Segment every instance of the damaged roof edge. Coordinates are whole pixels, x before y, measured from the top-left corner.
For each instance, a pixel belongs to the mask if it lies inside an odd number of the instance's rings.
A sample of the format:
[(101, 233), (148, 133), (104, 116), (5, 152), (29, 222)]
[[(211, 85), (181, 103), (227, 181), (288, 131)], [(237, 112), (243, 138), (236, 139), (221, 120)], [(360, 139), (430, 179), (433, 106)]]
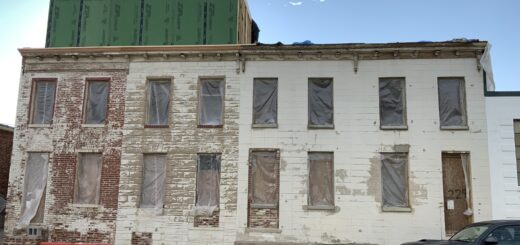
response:
[(0, 124), (0, 130), (11, 132), (14, 132), (14, 128), (10, 126), (2, 124)]
[(167, 46), (118, 46), (96, 47), (78, 47), (56, 48), (20, 48), (19, 51), (22, 56), (47, 55), (66, 55), (92, 53), (132, 53), (155, 52), (217, 52), (278, 51), (290, 51), (299, 50), (303, 51), (320, 50), (332, 50), (341, 49), (347, 51), (388, 51), (389, 49), (396, 50), (406, 50), (437, 49), (441, 50), (448, 49), (450, 50), (463, 49), (484, 50), (488, 42), (486, 41), (473, 41), (461, 42), (448, 41), (444, 42), (415, 42), (393, 43), (376, 43), (372, 44), (356, 43), (324, 44), (302, 45), (266, 44), (250, 44), (228, 45), (189, 45)]

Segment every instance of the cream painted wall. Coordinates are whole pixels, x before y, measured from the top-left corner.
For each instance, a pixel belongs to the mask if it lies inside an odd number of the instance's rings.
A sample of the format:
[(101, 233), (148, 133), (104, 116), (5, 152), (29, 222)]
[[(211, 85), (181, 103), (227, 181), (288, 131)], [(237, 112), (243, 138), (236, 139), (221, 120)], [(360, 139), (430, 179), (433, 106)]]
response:
[[(354, 73), (352, 61), (248, 61), (246, 73), (241, 76), (240, 113), (240, 134), (238, 204), (238, 227), (240, 240), (265, 240), (295, 242), (302, 242), (394, 244), (424, 238), (444, 238), (444, 228), (441, 152), (446, 151), (470, 151), (474, 215), (475, 221), (491, 219), (491, 203), (487, 143), (486, 111), (483, 93), (482, 74), (478, 71), (475, 59), (452, 59), (416, 60), (394, 60), (360, 61), (358, 73)], [(277, 148), (281, 149), (280, 204), (280, 233), (246, 232), (247, 208), (248, 154), (250, 148)], [(387, 151), (397, 144), (410, 144), (409, 171), (411, 213), (381, 212), (380, 152)], [(335, 193), (336, 211), (309, 211), (302, 209), (307, 203), (307, 151), (334, 151), (335, 163)], [(465, 78), (466, 83), (469, 130), (459, 131), (445, 131), (439, 129), (437, 77), (460, 76)], [(378, 77), (406, 77), (408, 131), (383, 131), (379, 129)], [(334, 129), (307, 129), (307, 85), (309, 77), (332, 77), (334, 81)], [(255, 129), (251, 127), (253, 81), (254, 77), (278, 77), (278, 129)]]

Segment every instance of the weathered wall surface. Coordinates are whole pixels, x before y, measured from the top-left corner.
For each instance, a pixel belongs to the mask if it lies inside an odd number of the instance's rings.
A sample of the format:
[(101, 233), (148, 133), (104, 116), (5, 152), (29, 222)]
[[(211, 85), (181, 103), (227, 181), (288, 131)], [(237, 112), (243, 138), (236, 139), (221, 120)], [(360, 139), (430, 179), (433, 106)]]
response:
[[(354, 73), (351, 61), (248, 61), (246, 73), (241, 76), (240, 117), (240, 142), (238, 184), (238, 241), (273, 241), (298, 242), (396, 244), (423, 238), (440, 238), (445, 237), (444, 230), (442, 166), (441, 155), (443, 151), (466, 151), (470, 153), (473, 194), (474, 220), (479, 221), (491, 218), (486, 118), (482, 74), (478, 72), (475, 59), (440, 59), (359, 61), (359, 72)], [(279, 148), (281, 157), (280, 188), (280, 226), (278, 231), (265, 232), (247, 229), (248, 156), (250, 148)], [(381, 178), (380, 152), (391, 150), (393, 145), (409, 144), (409, 186), (412, 211), (408, 213), (381, 212)], [(304, 210), (303, 206), (307, 205), (307, 151), (334, 151), (336, 211)], [(466, 85), (469, 130), (453, 131), (439, 129), (437, 77), (464, 76)], [(379, 130), (378, 81), (379, 77), (406, 77), (408, 130), (403, 131)], [(309, 77), (332, 77), (334, 81), (334, 129), (307, 129), (307, 93)], [(278, 128), (252, 129), (252, 101), (254, 77), (278, 77)]]
[(12, 149), (13, 139), (13, 132), (9, 130), (0, 128), (0, 195), (5, 198), (7, 195), (10, 162)]
[(488, 126), (490, 169), (492, 195), (493, 219), (520, 219), (520, 189), (517, 180), (517, 173), (516, 160), (514, 131), (513, 124), (513, 119), (520, 119), (520, 97), (486, 97), (487, 122)]
[[(28, 152), (50, 152), (50, 158), (45, 202), (44, 223), (39, 225), (48, 231), (46, 235), (50, 241), (75, 242), (113, 242), (117, 209), (117, 200), (122, 139), (123, 114), (124, 108), (126, 79), (128, 64), (124, 59), (107, 61), (93, 60), (75, 61), (71, 58), (58, 61), (51, 59), (46, 61), (27, 60), (20, 84), (16, 124), (15, 140), (9, 185), (6, 229), (7, 243), (19, 244), (25, 240), (25, 231), (16, 226), (21, 213), (25, 170)], [(81, 205), (73, 204), (73, 194), (78, 156), (79, 152), (98, 152), (103, 154), (102, 172), (99, 205)], [(53, 124), (48, 126), (38, 127), (28, 124), (32, 80), (39, 78), (57, 78), (57, 88)], [(82, 125), (82, 114), (86, 79), (97, 77), (110, 78), (110, 89), (106, 124), (94, 127)]]
[[(116, 238), (116, 244), (128, 244), (139, 239), (136, 234), (149, 234), (154, 244), (231, 244), (235, 241), (236, 231), (238, 140), (240, 79), (236, 72), (237, 62), (154, 62), (136, 61), (131, 63), (128, 77), (120, 184), (119, 205)], [(194, 218), (191, 211), (195, 204), (196, 185), (197, 153), (222, 153), (220, 189), (220, 223), (218, 228), (194, 227)], [(143, 167), (143, 153), (166, 153), (167, 157), (164, 204), (162, 215), (152, 215), (138, 208), (140, 199)], [(199, 78), (218, 77), (225, 80), (224, 123), (222, 128), (201, 128), (197, 127), (198, 89)], [(169, 114), (170, 118), (168, 128), (145, 128), (146, 92), (147, 79), (155, 78), (171, 79), (171, 101)]]

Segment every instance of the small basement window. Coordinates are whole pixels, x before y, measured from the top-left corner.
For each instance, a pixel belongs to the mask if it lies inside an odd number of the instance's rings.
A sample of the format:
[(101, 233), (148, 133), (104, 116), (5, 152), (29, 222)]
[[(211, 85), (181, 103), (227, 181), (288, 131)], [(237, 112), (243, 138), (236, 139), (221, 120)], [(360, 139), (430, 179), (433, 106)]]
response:
[(406, 129), (406, 110), (405, 87), (405, 78), (380, 78), (379, 83), (379, 95), (380, 121), (381, 129)]
[(210, 79), (200, 80), (199, 103), (199, 125), (204, 126), (221, 126), (223, 123), (224, 97), (224, 81), (220, 80)]
[(464, 78), (439, 78), (438, 81), (439, 105), (440, 121), (441, 129), (467, 129), (467, 121), (466, 102), (465, 95), (466, 97)]
[(278, 91), (278, 83), (276, 78), (254, 78), (253, 99), (253, 125), (259, 127), (275, 127), (277, 124)]
[(87, 81), (87, 87), (85, 104), (84, 109), (85, 113), (85, 119), (84, 117), (85, 124), (104, 124), (106, 119), (107, 111), (107, 107), (109, 88), (109, 81)]
[(169, 119), (170, 93), (170, 89), (171, 81), (148, 81), (148, 110), (146, 122), (146, 125), (153, 126), (167, 126)]
[(308, 155), (309, 171), (308, 194), (308, 205), (312, 207), (334, 207), (334, 163), (333, 165), (334, 154), (330, 152), (309, 152)]
[(310, 128), (333, 128), (333, 116), (334, 112), (333, 107), (333, 82), (331, 78), (310, 78), (308, 84), (308, 115), (309, 119), (308, 123)]

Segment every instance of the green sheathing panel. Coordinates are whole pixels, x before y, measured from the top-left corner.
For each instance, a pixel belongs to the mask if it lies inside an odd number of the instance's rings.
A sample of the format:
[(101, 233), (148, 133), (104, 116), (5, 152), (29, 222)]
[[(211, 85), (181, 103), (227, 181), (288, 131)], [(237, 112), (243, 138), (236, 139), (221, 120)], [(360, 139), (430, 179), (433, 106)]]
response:
[(237, 16), (238, 0), (207, 0), (207, 12), (206, 35), (206, 44), (233, 44), (237, 43)]
[(174, 45), (199, 45), (203, 44), (204, 24), (204, 8), (206, 0), (175, 0), (174, 13)]
[(112, 0), (111, 12), (110, 17), (110, 34), (109, 45), (114, 46), (134, 46), (139, 45), (140, 26), (141, 10), (141, 0)]
[(109, 29), (110, 25), (109, 20), (109, 16), (111, 4), (111, 0), (83, 0), (84, 4), (82, 14), (81, 26), (80, 41), (80, 46), (107, 46), (109, 38)]
[(145, 0), (143, 25), (142, 36), (143, 45), (173, 45), (173, 10), (174, 0)]
[(80, 10), (80, 0), (52, 0), (49, 20), (48, 37), (49, 37), (47, 45), (49, 47), (72, 47), (76, 46), (78, 31), (78, 25)]

